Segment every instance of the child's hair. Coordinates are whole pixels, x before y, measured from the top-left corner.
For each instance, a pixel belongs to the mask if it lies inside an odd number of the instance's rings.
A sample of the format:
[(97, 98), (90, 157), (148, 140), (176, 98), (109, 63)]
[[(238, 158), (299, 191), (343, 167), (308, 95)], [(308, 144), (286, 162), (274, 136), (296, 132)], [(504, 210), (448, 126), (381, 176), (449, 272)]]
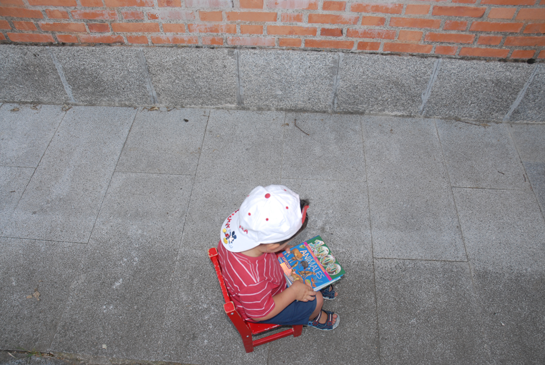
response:
[[(308, 212), (306, 215), (305, 221), (304, 221), (302, 226), (301, 227), (294, 235), (289, 238), (277, 243), (281, 245), (289, 241), (296, 236), (306, 228), (308, 223), (309, 217)], [(300, 208), (302, 212), (304, 208), (310, 204), (308, 200), (304, 199), (301, 199), (300, 202)]]

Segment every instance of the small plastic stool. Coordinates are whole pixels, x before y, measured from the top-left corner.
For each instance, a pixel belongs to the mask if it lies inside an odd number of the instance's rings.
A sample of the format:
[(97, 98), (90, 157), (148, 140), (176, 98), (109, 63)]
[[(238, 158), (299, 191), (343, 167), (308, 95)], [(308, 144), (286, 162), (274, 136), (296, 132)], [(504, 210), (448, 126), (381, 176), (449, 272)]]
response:
[(209, 257), (213, 264), (220, 284), (223, 296), (225, 301), (224, 308), (226, 314), (240, 334), (246, 351), (248, 353), (253, 352), (255, 346), (257, 346), (271, 342), (278, 339), (292, 335), (296, 337), (300, 336), (302, 332), (302, 325), (292, 325), (289, 329), (254, 340), (253, 336), (282, 326), (279, 325), (254, 323), (243, 320), (241, 316), (236, 310), (234, 303), (230, 299), (228, 292), (226, 288), (218, 259), (218, 254), (216, 248), (209, 248), (208, 253)]

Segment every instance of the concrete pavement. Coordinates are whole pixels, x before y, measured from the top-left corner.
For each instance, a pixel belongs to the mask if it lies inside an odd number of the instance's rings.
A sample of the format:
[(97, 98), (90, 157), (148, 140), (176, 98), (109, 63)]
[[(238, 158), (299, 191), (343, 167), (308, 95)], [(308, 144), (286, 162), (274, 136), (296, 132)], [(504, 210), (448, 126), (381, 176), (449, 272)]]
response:
[[(203, 364), (300, 364), (305, 363), (380, 364), (543, 364), (545, 355), (545, 124), (497, 124), (416, 118), (206, 109), (171, 109), (149, 110), (145, 108), (4, 104), (0, 108), (0, 349), (61, 352), (101, 358)], [(257, 348), (247, 355), (238, 334), (223, 313), (221, 293), (205, 250), (217, 244), (220, 224), (235, 209), (254, 186), (283, 183), (311, 201), (310, 224), (298, 241), (320, 234), (329, 243), (348, 272), (338, 285), (340, 298), (325, 305), (342, 316), (341, 327), (330, 333), (305, 328), (300, 338), (286, 338)]]

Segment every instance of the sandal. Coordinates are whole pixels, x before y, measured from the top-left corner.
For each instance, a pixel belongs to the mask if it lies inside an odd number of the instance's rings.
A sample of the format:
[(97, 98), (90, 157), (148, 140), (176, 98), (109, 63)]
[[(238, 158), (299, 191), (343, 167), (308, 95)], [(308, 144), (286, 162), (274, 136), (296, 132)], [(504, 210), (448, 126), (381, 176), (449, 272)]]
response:
[(323, 299), (328, 300), (332, 300), (336, 299), (336, 295), (335, 297), (336, 292), (334, 289), (333, 285), (329, 285), (329, 286), (325, 288), (320, 291), (322, 293)]
[[(333, 322), (333, 315), (334, 313), (330, 311), (322, 310), (320, 313), (313, 321), (309, 321), (308, 324), (309, 327), (313, 327), (320, 330), (325, 330), (327, 331), (335, 329), (338, 326), (340, 322), (340, 317), (338, 314), (334, 324)], [(327, 315), (327, 319), (326, 323), (320, 323), (319, 321), (322, 315), (322, 312), (325, 312)]]

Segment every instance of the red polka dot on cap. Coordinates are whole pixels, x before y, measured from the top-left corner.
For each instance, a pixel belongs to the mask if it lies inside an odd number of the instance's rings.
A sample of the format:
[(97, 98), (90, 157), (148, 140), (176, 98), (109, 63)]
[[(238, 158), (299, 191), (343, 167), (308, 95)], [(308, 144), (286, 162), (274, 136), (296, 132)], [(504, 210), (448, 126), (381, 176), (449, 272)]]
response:
[(268, 192), (265, 196), (266, 199), (270, 198), (270, 194)]

